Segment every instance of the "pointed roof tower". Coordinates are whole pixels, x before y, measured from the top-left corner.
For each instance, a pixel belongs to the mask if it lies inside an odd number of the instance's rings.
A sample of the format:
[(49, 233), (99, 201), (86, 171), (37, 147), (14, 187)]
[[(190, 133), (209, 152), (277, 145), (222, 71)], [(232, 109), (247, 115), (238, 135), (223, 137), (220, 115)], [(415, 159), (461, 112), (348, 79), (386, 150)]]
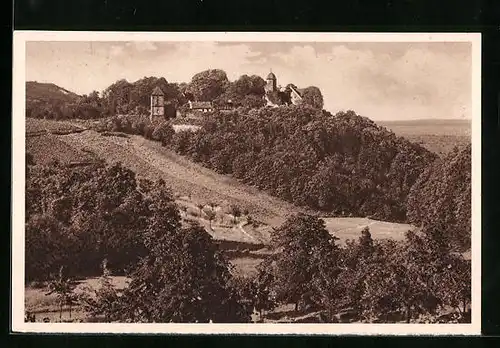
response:
[(164, 96), (164, 93), (157, 85), (153, 90), (151, 95), (156, 96)]

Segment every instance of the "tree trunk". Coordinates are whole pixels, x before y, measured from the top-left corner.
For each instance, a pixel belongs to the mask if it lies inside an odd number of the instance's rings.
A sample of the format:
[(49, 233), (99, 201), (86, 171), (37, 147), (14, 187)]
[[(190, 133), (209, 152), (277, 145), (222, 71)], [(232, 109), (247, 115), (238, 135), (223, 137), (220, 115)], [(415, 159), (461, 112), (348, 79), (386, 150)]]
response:
[(410, 323), (411, 315), (411, 305), (407, 305), (406, 312), (406, 323)]
[(299, 305), (298, 301), (296, 302), (295, 303), (295, 311), (298, 311), (298, 305)]
[(63, 305), (61, 302), (60, 307), (60, 321), (62, 321), (62, 313)]

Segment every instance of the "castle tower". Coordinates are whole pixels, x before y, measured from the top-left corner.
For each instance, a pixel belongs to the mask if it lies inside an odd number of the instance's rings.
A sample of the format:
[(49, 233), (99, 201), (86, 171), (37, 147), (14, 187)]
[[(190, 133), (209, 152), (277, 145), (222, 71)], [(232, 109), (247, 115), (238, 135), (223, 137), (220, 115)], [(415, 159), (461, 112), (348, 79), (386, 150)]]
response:
[(277, 79), (274, 73), (270, 72), (267, 77), (266, 80), (265, 92), (273, 92), (277, 90)]
[(164, 99), (164, 94), (162, 90), (157, 86), (158, 87), (155, 87), (151, 95), (151, 105), (150, 120), (152, 120), (154, 116), (164, 117), (165, 106)]

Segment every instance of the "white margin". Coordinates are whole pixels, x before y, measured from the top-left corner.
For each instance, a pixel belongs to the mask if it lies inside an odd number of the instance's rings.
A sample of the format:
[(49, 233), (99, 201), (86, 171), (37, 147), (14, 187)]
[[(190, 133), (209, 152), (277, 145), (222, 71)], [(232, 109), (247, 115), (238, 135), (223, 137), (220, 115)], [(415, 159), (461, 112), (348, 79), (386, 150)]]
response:
[[(103, 32), (15, 31), (13, 43), (13, 94), (12, 137), (13, 141), (12, 156), (12, 251), (12, 273), (11, 312), (13, 332), (49, 333), (82, 333), (193, 334), (308, 335), (479, 335), (481, 330), (481, 153), (481, 33), (294, 33), (182, 32)], [(472, 170), (472, 251), (472, 322), (468, 324), (289, 324), (133, 324), (109, 323), (24, 323), (24, 259), (25, 155), (25, 45), (27, 41), (181, 41), (291, 42), (471, 42), (472, 46)]]

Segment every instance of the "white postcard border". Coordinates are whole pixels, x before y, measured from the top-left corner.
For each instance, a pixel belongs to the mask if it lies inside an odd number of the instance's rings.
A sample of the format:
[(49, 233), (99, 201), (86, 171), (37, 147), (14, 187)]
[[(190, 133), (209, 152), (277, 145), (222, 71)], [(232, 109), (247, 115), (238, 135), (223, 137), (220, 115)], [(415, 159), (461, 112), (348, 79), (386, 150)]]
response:
[[(52, 333), (99, 333), (170, 334), (228, 334), (287, 335), (479, 335), (481, 326), (481, 68), (481, 34), (477, 33), (298, 33), (284, 32), (280, 33), (232, 32), (103, 32), (15, 31), (13, 45), (13, 94), (12, 137), (13, 141), (12, 156), (12, 242), (11, 247), (12, 267), (11, 315), (13, 332)], [(27, 41), (150, 41), (165, 42), (169, 41), (256, 42), (465, 42), (472, 43), (472, 165), (472, 245), (471, 249), (472, 261), (472, 297), (471, 301), (472, 315), (470, 324), (366, 324), (362, 323), (340, 324), (197, 324), (132, 324), (110, 323), (24, 323), (24, 235), (25, 177), (25, 62)]]

